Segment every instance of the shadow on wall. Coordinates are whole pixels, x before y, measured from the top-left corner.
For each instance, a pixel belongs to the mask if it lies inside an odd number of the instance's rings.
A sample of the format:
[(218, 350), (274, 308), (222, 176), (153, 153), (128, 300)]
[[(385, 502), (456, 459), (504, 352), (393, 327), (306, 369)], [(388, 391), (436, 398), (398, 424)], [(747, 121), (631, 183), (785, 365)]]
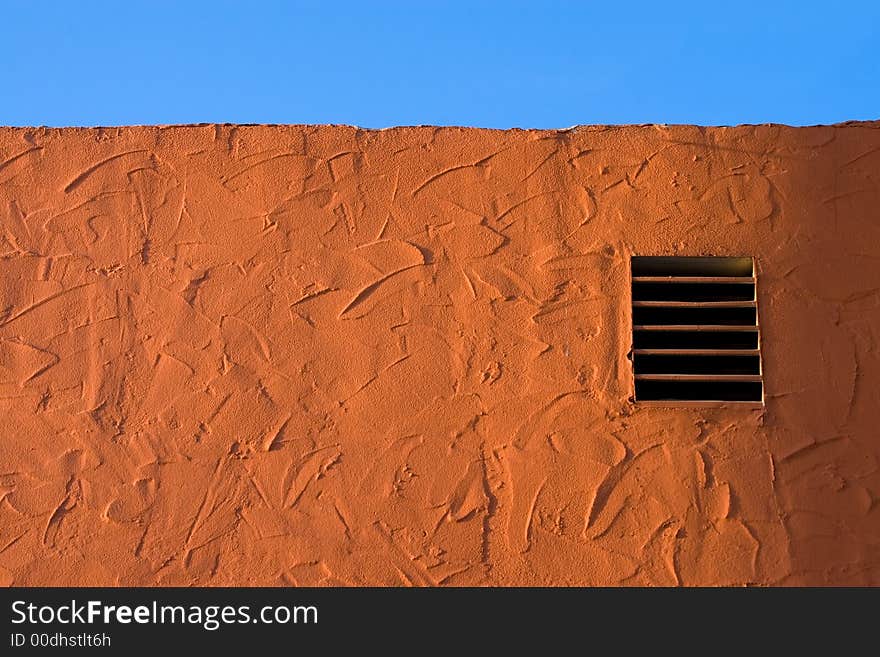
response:
[(872, 183), (880, 169), (879, 131), (874, 127), (847, 129), (829, 127), (810, 130), (809, 149), (778, 157), (772, 178), (780, 201), (778, 224), (797, 223), (797, 229), (790, 234), (777, 229), (774, 247), (764, 260), (773, 260), (759, 280), (762, 316), (767, 404), (766, 423), (768, 447), (774, 462), (773, 480), (779, 516), (787, 532), (790, 575), (782, 581), (797, 584), (880, 585), (880, 507), (877, 503), (880, 479), (880, 447), (875, 426), (880, 414), (880, 396), (871, 393), (880, 385), (880, 357), (877, 349), (880, 321), (880, 270), (876, 245), (880, 243), (880, 187)]

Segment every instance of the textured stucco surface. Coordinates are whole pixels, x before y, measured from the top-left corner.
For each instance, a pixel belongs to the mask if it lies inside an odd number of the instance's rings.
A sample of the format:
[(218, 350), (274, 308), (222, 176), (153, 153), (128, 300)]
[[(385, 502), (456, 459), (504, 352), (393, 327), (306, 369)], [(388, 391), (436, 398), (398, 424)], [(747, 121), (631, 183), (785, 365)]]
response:
[[(0, 582), (10, 585), (716, 584), (880, 584), (880, 123), (808, 128), (587, 127), (563, 131), (498, 131), (426, 127), (364, 132), (353, 128), (212, 126), (103, 129), (0, 129)], [(629, 263), (630, 254), (730, 254), (756, 256), (766, 391), (766, 408), (645, 409), (631, 403)]]

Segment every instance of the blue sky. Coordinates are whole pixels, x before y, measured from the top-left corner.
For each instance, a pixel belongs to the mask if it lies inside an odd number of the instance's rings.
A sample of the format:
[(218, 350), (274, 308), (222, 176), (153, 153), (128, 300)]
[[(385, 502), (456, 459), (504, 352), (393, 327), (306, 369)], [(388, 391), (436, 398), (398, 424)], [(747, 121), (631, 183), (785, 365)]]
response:
[(113, 125), (212, 122), (261, 123), (343, 123), (372, 128), (419, 124), (549, 128), (594, 123), (697, 123), (706, 125), (777, 122), (799, 125), (880, 118), (880, 2), (765, 2), (709, 0), (702, 2), (556, 2), (549, 0), (526, 2), (283, 2), (89, 1), (63, 2), (0, 0), (0, 125)]

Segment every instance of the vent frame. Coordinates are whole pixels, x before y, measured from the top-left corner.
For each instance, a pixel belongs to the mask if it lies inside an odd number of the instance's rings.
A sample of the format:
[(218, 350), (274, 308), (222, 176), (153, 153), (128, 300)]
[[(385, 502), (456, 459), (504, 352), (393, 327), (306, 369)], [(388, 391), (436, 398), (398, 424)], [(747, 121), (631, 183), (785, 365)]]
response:
[[(633, 382), (631, 401), (640, 406), (685, 407), (734, 407), (763, 408), (765, 403), (764, 371), (757, 289), (757, 268), (754, 256), (656, 256), (631, 254), (629, 270), (630, 333), (631, 343), (627, 356), (631, 363)], [(729, 371), (710, 372), (706, 364), (698, 361), (714, 359)], [(656, 365), (645, 369), (644, 362), (653, 358), (654, 363), (667, 363), (658, 372)], [(664, 315), (671, 321), (686, 318), (683, 323), (659, 324)], [(704, 394), (695, 394), (696, 384), (703, 384)], [(635, 323), (638, 316), (651, 318), (650, 322)], [(723, 322), (711, 323), (713, 315), (724, 318)], [(687, 344), (687, 335), (696, 339), (693, 347)], [(706, 319), (701, 323), (693, 323), (702, 314)], [(658, 292), (668, 289), (672, 294)]]

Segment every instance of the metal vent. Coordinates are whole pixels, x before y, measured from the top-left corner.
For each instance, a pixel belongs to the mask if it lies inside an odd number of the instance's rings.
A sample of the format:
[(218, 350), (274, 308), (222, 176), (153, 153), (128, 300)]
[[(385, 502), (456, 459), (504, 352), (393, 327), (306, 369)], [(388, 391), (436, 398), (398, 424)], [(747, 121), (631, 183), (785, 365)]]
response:
[(753, 258), (747, 257), (671, 257), (637, 256), (631, 259), (633, 344), (632, 355), (635, 384), (635, 400), (640, 403), (709, 405), (732, 403), (763, 403), (762, 371)]

